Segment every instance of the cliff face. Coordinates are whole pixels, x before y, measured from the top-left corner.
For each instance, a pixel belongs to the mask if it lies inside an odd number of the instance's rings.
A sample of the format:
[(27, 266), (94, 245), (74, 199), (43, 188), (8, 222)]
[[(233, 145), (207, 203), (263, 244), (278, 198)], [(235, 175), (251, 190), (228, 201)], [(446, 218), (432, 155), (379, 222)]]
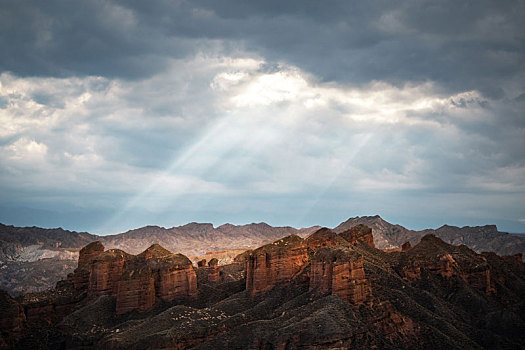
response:
[(194, 296), (197, 292), (197, 278), (191, 262), (188, 258), (180, 254), (174, 254), (158, 245), (154, 244), (144, 252), (127, 260), (124, 264), (122, 275), (118, 285), (116, 310), (118, 315), (133, 310), (145, 311), (152, 308), (157, 298), (163, 301), (171, 301), (176, 298)]
[(121, 314), (136, 310), (143, 312), (152, 308), (155, 303), (155, 279), (150, 273), (136, 274), (135, 276), (129, 275), (123, 278), (119, 283), (117, 295), (116, 313)]
[(78, 268), (68, 278), (73, 284), (76, 290), (85, 290), (89, 296), (112, 295), (116, 296), (116, 310), (117, 314), (125, 313), (133, 310), (146, 311), (152, 308), (157, 300), (170, 301), (179, 298), (194, 296), (197, 292), (197, 284), (196, 275), (191, 262), (188, 258), (180, 254), (174, 254), (157, 244), (153, 245), (140, 254), (135, 256), (118, 249), (111, 249), (104, 252), (104, 246), (99, 242), (93, 242), (80, 251)]
[(371, 298), (371, 289), (364, 272), (362, 256), (356, 252), (346, 248), (338, 247), (336, 248), (322, 248), (315, 252), (311, 260), (310, 281), (310, 290), (317, 289), (322, 292), (329, 292), (338, 296), (352, 304), (361, 304)]
[(89, 244), (80, 250), (79, 254), (78, 265), (73, 274), (69, 276), (73, 282), (75, 289), (80, 290), (88, 289), (87, 288), (89, 284), (91, 269), (91, 265), (94, 259), (104, 252), (104, 246), (98, 240)]
[(247, 257), (246, 266), (246, 289), (253, 294), (271, 289), (277, 284), (290, 281), (303, 270), (307, 263), (308, 259), (307, 247), (303, 239), (295, 235), (291, 235), (284, 238), (256, 249)]
[(351, 244), (354, 245), (360, 242), (367, 244), (372, 247), (375, 247), (374, 240), (371, 228), (367, 226), (362, 224), (357, 225), (352, 227), (339, 233), (339, 236), (343, 238)]
[(88, 291), (88, 295), (116, 295), (118, 290), (118, 284), (123, 271), (125, 261), (131, 257), (129, 254), (117, 249), (113, 249), (104, 252), (93, 259), (91, 263), (90, 270)]
[[(290, 281), (301, 272), (306, 266), (310, 264), (309, 281), (311, 290), (316, 289), (322, 292), (338, 295), (343, 299), (352, 304), (362, 304), (371, 298), (371, 289), (364, 272), (362, 256), (348, 247), (362, 241), (368, 244), (373, 243), (370, 229), (362, 225), (356, 229), (348, 230), (347, 234), (339, 235), (327, 228), (321, 228), (304, 240), (296, 236), (290, 236), (262, 247), (254, 251), (248, 256), (246, 264), (246, 289), (253, 294), (273, 288), (276, 284)], [(350, 242), (342, 237), (350, 238)]]

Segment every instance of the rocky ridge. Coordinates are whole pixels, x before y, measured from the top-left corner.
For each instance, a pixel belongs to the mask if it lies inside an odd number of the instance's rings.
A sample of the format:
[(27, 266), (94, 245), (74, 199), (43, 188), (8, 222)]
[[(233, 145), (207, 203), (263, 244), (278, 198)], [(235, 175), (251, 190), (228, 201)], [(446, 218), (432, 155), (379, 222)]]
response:
[[(76, 268), (79, 250), (88, 243), (99, 240), (106, 248), (122, 250), (132, 254), (138, 254), (156, 242), (169, 250), (179, 252), (189, 257), (194, 261), (216, 257), (222, 265), (232, 262), (238, 250), (253, 249), (276, 240), (287, 235), (294, 234), (304, 238), (320, 228), (318, 227), (299, 229), (288, 227), (272, 227), (264, 223), (237, 226), (228, 224), (215, 227), (211, 224), (190, 223), (186, 225), (169, 228), (149, 226), (115, 235), (101, 236), (58, 229), (44, 229), (33, 227), (16, 227), (0, 224), (0, 289), (4, 289), (13, 295), (18, 295), (24, 292), (45, 290), (54, 286), (56, 282)], [(462, 228), (445, 225), (439, 229), (418, 231), (409, 230), (399, 225), (392, 225), (378, 216), (353, 217), (332, 229), (339, 233), (359, 224), (363, 224), (373, 229), (375, 247), (383, 249), (398, 249), (406, 241), (414, 245), (426, 234), (434, 234), (450, 244), (464, 244), (478, 252), (493, 251), (501, 255), (508, 255), (525, 252), (525, 235), (517, 235), (500, 232), (492, 225)], [(203, 253), (218, 251), (215, 255), (207, 256)]]
[(509, 255), (519, 253), (525, 254), (525, 235), (500, 232), (495, 225), (476, 226), (472, 227), (468, 226), (460, 227), (445, 225), (437, 229), (426, 229), (421, 231), (411, 230), (400, 225), (392, 224), (384, 220), (379, 215), (371, 216), (353, 217), (335, 227), (333, 230), (339, 233), (357, 225), (362, 224), (371, 228), (373, 233), (375, 247), (383, 249), (395, 249), (401, 247), (402, 244), (409, 242), (413, 245), (417, 244), (424, 235), (432, 234), (440, 238), (447, 243), (455, 245), (463, 244), (477, 252), (492, 251), (501, 255)]

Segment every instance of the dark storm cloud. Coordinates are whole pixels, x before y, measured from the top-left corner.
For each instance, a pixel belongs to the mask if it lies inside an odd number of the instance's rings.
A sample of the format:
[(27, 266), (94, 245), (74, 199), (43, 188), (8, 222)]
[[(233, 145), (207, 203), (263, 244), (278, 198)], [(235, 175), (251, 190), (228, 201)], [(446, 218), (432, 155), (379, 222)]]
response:
[(1, 37), (0, 47), (7, 48), (0, 53), (0, 68), (21, 75), (95, 75), (130, 78), (147, 76), (164, 69), (167, 58), (190, 55), (210, 44), (209, 40), (217, 41), (217, 50), (227, 50), (230, 54), (237, 47), (260, 54), (270, 61), (286, 61), (313, 73), (322, 80), (365, 83), (371, 80), (381, 80), (401, 84), (406, 81), (436, 81), (452, 91), (478, 89), (491, 98), (503, 98), (506, 80), (524, 72), (525, 4), (519, 1), (415, 2), (394, 3), (387, 1), (356, 2), (344, 1), (321, 2), (317, 1), (204, 1), (120, 1), (94, 1), (90, 2), (68, 1), (4, 1), (0, 14)]

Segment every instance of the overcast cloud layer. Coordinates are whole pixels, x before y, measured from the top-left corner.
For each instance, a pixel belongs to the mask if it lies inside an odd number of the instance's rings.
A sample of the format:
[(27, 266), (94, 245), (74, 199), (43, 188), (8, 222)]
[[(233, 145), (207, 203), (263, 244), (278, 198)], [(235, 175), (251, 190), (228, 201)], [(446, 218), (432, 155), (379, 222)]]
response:
[(98, 233), (117, 232), (147, 224), (172, 226), (192, 221), (245, 223), (263, 221), (276, 225), (306, 226), (316, 224), (333, 226), (353, 215), (378, 215), (411, 228), (437, 227), (442, 224), (471, 225), (496, 223), (501, 230), (525, 233), (525, 1), (360, 2), (338, 1), (140, 1), (11, 1), (0, 2), (0, 222), (19, 225), (59, 226)]

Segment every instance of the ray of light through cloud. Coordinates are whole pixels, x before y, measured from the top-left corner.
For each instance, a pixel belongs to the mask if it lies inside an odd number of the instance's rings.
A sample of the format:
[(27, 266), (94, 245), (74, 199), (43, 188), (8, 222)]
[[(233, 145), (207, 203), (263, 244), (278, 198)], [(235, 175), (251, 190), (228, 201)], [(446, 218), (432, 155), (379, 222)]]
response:
[[(525, 77), (522, 20), (523, 4), (510, 1), (499, 6), (483, 1), (476, 6), (457, 7), (447, 2), (432, 7), (406, 2), (398, 6), (374, 1), (360, 4), (338, 3), (336, 7), (281, 7), (195, 2), (151, 2), (146, 9), (139, 3), (122, 4), (107, 0), (102, 7), (87, 3), (81, 13), (67, 3), (51, 1), (47, 6), (7, 1), (0, 12), (0, 44), (11, 49), (0, 51), (0, 221), (14, 224), (56, 226), (110, 233), (148, 224), (178, 225), (189, 221), (236, 222), (266, 221), (280, 225), (333, 225), (352, 215), (379, 214), (402, 223), (429, 226), (498, 223), (504, 231), (525, 231), (525, 117)], [(21, 28), (11, 18), (32, 24)]]

